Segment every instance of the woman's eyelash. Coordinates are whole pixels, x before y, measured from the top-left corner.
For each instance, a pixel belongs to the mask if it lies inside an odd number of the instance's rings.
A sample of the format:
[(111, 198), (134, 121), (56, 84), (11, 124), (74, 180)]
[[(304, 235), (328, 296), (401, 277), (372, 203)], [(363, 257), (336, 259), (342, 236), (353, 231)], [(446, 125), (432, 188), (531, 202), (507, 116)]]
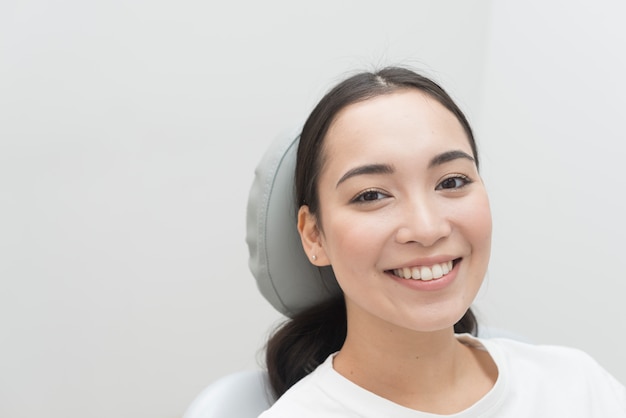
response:
[(460, 189), (472, 183), (474, 181), (467, 176), (459, 174), (448, 177), (443, 180), (437, 185), (436, 190), (448, 190), (452, 189), (453, 190)]
[(389, 197), (389, 195), (379, 190), (374, 189), (370, 189), (361, 192), (354, 197), (350, 202), (357, 203), (366, 203), (373, 202)]

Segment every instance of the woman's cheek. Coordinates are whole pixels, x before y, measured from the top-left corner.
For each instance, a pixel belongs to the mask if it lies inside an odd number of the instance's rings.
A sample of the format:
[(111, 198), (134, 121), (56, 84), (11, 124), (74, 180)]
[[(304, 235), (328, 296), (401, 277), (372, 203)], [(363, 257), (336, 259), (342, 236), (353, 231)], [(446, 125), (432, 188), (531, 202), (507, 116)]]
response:
[(490, 248), (492, 235), (492, 217), (489, 202), (486, 193), (485, 194), (477, 197), (470, 208), (474, 208), (467, 214), (468, 223), (472, 230), (472, 234), (474, 237), (474, 244)]

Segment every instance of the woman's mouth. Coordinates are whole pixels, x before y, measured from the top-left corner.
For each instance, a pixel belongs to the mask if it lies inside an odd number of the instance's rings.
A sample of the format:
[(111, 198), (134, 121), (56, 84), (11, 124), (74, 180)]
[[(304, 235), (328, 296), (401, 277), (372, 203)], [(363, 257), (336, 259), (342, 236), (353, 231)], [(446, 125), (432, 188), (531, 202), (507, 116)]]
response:
[(428, 281), (441, 278), (450, 272), (453, 268), (455, 263), (461, 259), (457, 259), (429, 266), (423, 266), (407, 267), (390, 270), (389, 272), (398, 277), (405, 279)]

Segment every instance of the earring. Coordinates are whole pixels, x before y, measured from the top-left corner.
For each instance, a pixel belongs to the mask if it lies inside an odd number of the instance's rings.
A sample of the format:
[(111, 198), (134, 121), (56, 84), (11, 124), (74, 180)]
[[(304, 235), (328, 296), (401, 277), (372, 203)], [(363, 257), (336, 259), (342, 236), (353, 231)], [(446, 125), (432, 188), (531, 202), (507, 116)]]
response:
[(317, 256), (316, 255), (312, 255), (312, 257), (311, 257), (313, 261), (316, 261), (317, 260)]

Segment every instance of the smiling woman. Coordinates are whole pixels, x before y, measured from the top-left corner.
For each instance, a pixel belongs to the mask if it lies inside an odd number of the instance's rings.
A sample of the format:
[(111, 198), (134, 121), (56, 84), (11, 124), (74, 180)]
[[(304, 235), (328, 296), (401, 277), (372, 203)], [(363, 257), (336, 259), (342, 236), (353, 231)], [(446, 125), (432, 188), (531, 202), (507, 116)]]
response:
[(304, 251), (314, 266), (331, 269), (342, 293), (298, 312), (272, 336), (267, 347), (267, 365), (277, 402), (261, 417), (348, 416), (378, 417), (383, 416), (417, 417), (438, 415), (515, 417), (524, 416), (623, 416), (626, 412), (626, 389), (583, 353), (567, 348), (534, 346), (503, 339), (477, 339), (477, 324), (470, 308), (485, 276), (491, 249), (491, 215), (486, 191), (478, 170), (478, 155), (471, 128), (460, 109), (436, 83), (407, 69), (387, 68), (375, 73), (360, 73), (339, 84), (322, 99), (305, 123), (300, 137), (295, 174), (298, 230)]
[[(402, 330), (428, 331), (449, 330), (464, 315), (478, 290), (484, 276), (489, 256), (491, 224), (487, 196), (476, 167), (467, 136), (453, 114), (427, 95), (415, 89), (407, 89), (352, 104), (339, 113), (327, 132), (324, 152), (327, 156), (318, 180), (319, 218), (305, 204), (299, 208), (299, 225), (305, 252), (317, 255), (316, 266), (331, 265), (345, 296), (349, 324), (347, 342), (335, 360), (338, 368), (352, 342), (352, 332), (359, 323), (367, 328), (357, 334), (373, 337), (378, 333), (386, 333), (389, 324), (399, 325)], [(391, 273), (399, 268), (424, 271), (424, 278), (408, 281)], [(454, 262), (454, 268), (433, 281), (431, 267)], [(385, 319), (379, 328), (373, 318)]]

